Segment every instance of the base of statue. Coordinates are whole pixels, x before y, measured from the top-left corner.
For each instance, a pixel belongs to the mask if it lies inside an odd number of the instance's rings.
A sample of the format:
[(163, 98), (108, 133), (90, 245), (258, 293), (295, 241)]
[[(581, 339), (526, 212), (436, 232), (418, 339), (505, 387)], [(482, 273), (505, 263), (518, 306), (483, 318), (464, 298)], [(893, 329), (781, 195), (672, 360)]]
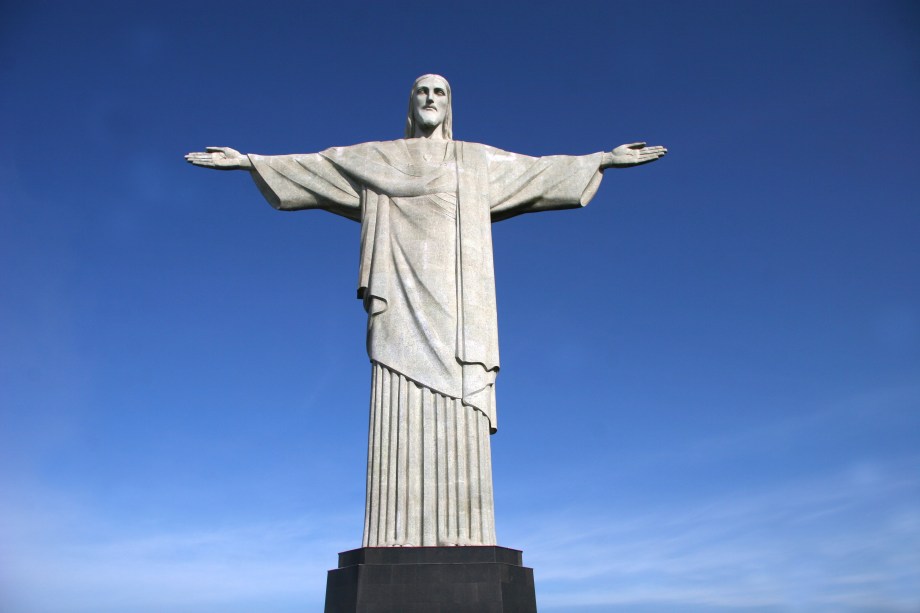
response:
[(326, 613), (537, 613), (533, 569), (522, 566), (522, 551), (496, 546), (462, 546), (458, 547), (381, 547), (356, 549), (339, 554), (339, 568), (328, 572), (325, 606)]

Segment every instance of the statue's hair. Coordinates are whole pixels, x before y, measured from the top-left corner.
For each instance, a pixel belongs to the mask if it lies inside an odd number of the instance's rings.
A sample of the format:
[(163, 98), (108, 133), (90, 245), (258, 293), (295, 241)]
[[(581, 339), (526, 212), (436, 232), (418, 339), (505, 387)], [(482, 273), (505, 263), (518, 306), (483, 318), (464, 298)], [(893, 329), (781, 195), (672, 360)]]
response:
[(426, 74), (417, 78), (414, 82), (410, 91), (405, 134), (405, 138), (413, 138), (415, 134), (416, 121), (414, 111), (414, 99), (417, 87), (422, 80), (427, 78), (434, 77), (442, 80), (445, 84), (447, 97), (447, 106), (443, 122), (441, 124), (442, 133), (445, 139), (452, 140), (452, 97), (450, 84), (443, 76), (435, 74)]

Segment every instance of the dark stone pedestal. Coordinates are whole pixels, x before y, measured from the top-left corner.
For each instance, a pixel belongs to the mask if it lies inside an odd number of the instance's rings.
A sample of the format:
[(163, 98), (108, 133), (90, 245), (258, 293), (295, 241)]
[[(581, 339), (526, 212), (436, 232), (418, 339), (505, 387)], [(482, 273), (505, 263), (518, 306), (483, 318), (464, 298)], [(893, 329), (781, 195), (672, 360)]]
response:
[(494, 546), (471, 546), (467, 547), (419, 547), (363, 548), (339, 553), (339, 568), (328, 572), (325, 613), (537, 613), (532, 569), (522, 566), (522, 551)]

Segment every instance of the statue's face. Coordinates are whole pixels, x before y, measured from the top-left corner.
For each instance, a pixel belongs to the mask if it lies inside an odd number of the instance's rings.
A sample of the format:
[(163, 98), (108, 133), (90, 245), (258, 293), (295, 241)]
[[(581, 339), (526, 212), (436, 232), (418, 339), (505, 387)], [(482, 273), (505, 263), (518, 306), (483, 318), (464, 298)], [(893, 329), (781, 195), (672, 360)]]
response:
[(413, 110), (417, 124), (428, 129), (439, 126), (444, 121), (448, 106), (447, 85), (442, 79), (435, 77), (426, 77), (419, 82), (413, 94), (414, 105)]

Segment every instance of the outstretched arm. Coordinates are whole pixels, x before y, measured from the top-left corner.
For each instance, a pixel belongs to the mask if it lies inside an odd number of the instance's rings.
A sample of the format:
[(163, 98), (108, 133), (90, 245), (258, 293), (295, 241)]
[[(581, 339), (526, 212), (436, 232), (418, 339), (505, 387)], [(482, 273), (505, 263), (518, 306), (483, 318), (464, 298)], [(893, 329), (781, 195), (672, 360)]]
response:
[(667, 154), (667, 149), (662, 146), (654, 146), (648, 147), (645, 142), (634, 143), (621, 145), (610, 152), (605, 152), (600, 167), (601, 170), (612, 167), (617, 168), (625, 168), (649, 163), (657, 160)]
[(220, 170), (251, 170), (253, 166), (248, 156), (228, 147), (207, 147), (205, 152), (193, 152), (186, 154), (185, 159), (193, 165)]

